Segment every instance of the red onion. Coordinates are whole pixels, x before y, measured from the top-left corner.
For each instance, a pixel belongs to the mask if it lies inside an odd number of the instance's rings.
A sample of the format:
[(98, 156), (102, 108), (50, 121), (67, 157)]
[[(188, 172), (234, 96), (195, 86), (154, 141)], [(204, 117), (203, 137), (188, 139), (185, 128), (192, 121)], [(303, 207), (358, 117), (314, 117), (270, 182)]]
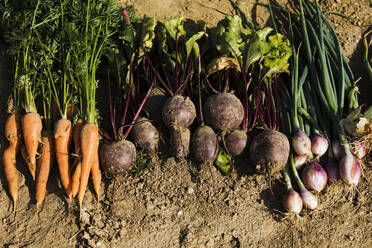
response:
[(338, 139), (333, 139), (332, 144), (332, 150), (335, 157), (339, 162), (345, 155), (345, 148), (343, 147)]
[(295, 132), (293, 137), (292, 140), (292, 144), (293, 148), (297, 154), (298, 155), (304, 155), (310, 158), (314, 157), (313, 156), (311, 150), (311, 141), (307, 134), (301, 129), (299, 127)]
[(329, 144), (327, 138), (324, 136), (318, 133), (317, 133), (312, 137), (311, 142), (311, 150), (313, 154), (320, 157), (325, 154), (325, 153), (328, 149)]
[(289, 188), (286, 193), (283, 197), (283, 202), (282, 200), (283, 206), (288, 212), (292, 212), (298, 214), (301, 212), (303, 206), (303, 202), (301, 197), (293, 188)]
[(339, 178), (339, 169), (338, 162), (333, 156), (329, 156), (328, 159), (327, 163), (325, 167), (326, 167), (326, 171), (328, 176), (328, 181), (332, 183), (337, 181)]
[(343, 157), (340, 163), (339, 170), (340, 177), (343, 179), (346, 184), (351, 185), (357, 185), (360, 179), (361, 175), (361, 167), (359, 162), (351, 153)]
[(323, 190), (327, 182), (327, 174), (326, 172), (321, 165), (319, 165), (314, 159), (310, 164), (306, 166), (302, 174), (302, 180), (306, 187), (307, 187), (312, 190), (319, 192)]
[(296, 168), (297, 170), (298, 168), (298, 170), (303, 168), (307, 160), (307, 156), (303, 155), (298, 155), (294, 157), (294, 164)]
[(318, 204), (318, 200), (316, 196), (304, 187), (301, 187), (301, 189), (300, 193), (303, 203), (304, 206), (309, 209), (313, 210), (317, 208)]

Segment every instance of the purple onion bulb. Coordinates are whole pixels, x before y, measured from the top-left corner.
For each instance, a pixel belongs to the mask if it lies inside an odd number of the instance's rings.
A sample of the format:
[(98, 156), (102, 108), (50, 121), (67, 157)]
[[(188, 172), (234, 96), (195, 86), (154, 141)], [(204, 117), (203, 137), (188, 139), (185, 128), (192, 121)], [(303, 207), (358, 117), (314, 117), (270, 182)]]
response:
[(303, 168), (307, 160), (307, 156), (303, 155), (296, 155), (294, 158), (294, 164), (297, 170), (299, 170)]
[(311, 141), (307, 134), (301, 129), (299, 127), (295, 132), (295, 133), (292, 139), (292, 145), (297, 155), (303, 155), (309, 157), (307, 158), (312, 158), (313, 156), (311, 150)]
[(300, 193), (303, 203), (304, 206), (309, 209), (312, 210), (316, 209), (318, 205), (318, 200), (316, 196), (304, 187), (303, 187), (300, 192)]
[(323, 190), (327, 182), (327, 174), (323, 167), (314, 160), (308, 165), (307, 165), (302, 173), (302, 180), (306, 187), (317, 192), (319, 192)]
[(289, 188), (283, 197), (283, 202), (282, 200), (283, 206), (286, 210), (286, 211), (291, 212), (298, 214), (300, 213), (303, 207), (303, 202), (301, 197), (293, 188)]
[(351, 185), (357, 185), (359, 182), (361, 175), (361, 167), (359, 162), (353, 155), (349, 154), (349, 155), (344, 156), (340, 163), (339, 170), (340, 177), (343, 179), (346, 184)]
[(311, 142), (311, 150), (313, 154), (320, 157), (325, 154), (328, 149), (329, 144), (327, 138), (324, 136), (320, 134), (316, 134), (312, 137)]
[(332, 150), (335, 157), (339, 162), (345, 155), (345, 149), (343, 145), (341, 145), (340, 141), (338, 139), (334, 139), (332, 142)]
[(331, 183), (336, 182), (339, 178), (339, 169), (338, 162), (333, 156), (329, 156), (327, 161), (326, 166), (325, 166), (328, 177), (328, 181)]

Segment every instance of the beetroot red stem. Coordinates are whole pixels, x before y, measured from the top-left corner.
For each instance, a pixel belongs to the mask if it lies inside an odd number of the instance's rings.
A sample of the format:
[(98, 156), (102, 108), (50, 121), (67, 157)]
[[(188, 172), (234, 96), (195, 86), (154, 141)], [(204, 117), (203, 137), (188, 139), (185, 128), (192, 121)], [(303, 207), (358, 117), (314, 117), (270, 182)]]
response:
[(221, 93), (213, 87), (210, 83), (208, 79), (204, 69), (202, 69), (205, 79), (209, 87), (212, 91), (212, 92), (216, 94)]
[(159, 74), (154, 66), (146, 53), (145, 52), (145, 56), (152, 70), (155, 74), (156, 78), (158, 78), (158, 79), (166, 90), (167, 90), (170, 95), (173, 96), (174, 94), (173, 92), (164, 81)]
[(121, 123), (121, 126), (124, 126), (128, 110), (130, 99), (131, 94), (130, 94), (131, 92), (132, 80), (133, 82), (132, 77), (132, 62), (131, 60), (130, 67), (129, 84), (128, 88), (127, 93), (126, 103), (124, 112)]
[(153, 85), (152, 83), (151, 85), (139, 107), (129, 127), (125, 133), (123, 137), (123, 139), (126, 139), (128, 136), (131, 130), (132, 129), (135, 122), (139, 115), (139, 114), (141, 111), (145, 103), (151, 92)]
[(113, 111), (112, 97), (111, 90), (111, 84), (109, 72), (107, 73), (108, 85), (109, 103), (109, 107), (111, 123), (113, 131), (114, 137), (116, 139), (117, 139), (117, 135), (115, 119), (116, 119), (115, 112), (116, 111)]

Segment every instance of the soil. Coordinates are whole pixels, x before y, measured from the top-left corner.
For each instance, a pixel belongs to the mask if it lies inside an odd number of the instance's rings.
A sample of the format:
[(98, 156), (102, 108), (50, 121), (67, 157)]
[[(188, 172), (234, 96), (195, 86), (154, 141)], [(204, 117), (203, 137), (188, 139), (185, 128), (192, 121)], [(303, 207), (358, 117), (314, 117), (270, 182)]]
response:
[[(255, 166), (249, 164), (247, 155), (238, 158), (230, 176), (225, 177), (211, 165), (196, 163), (190, 158), (179, 161), (167, 156), (167, 145), (162, 143), (158, 157), (140, 161), (148, 164), (148, 169), (138, 176), (126, 175), (115, 178), (105, 176), (102, 185), (102, 199), (98, 204), (91, 185), (84, 199), (83, 207), (80, 211), (76, 202), (67, 203), (55, 166), (52, 172), (47, 189), (48, 193), (43, 207), (40, 211), (35, 208), (34, 184), (20, 158), (17, 166), (20, 170), (19, 193), (16, 216), (12, 211), (4, 175), (0, 172), (0, 246), (7, 247), (372, 247), (372, 163), (370, 158), (363, 163), (363, 176), (357, 188), (350, 188), (340, 181), (327, 187), (322, 193), (318, 194), (320, 205), (316, 211), (303, 210), (299, 217), (285, 214), (280, 201), (286, 186), (279, 179), (269, 180), (266, 174), (257, 173)], [(323, 9), (341, 12), (353, 18), (351, 20), (335, 15), (329, 15), (329, 19), (339, 35), (344, 54), (349, 60), (356, 77), (362, 77), (359, 82), (361, 102), (371, 105), (372, 84), (366, 80), (362, 70), (362, 34), (372, 26), (372, 10), (371, 1), (334, 0), (336, 1), (320, 1)], [(223, 16), (222, 12), (233, 13), (229, 0), (211, 0), (205, 1), (183, 0), (128, 0), (121, 3), (134, 5), (138, 15), (149, 15), (160, 21), (175, 16), (182, 16), (195, 20), (204, 20), (209, 25), (215, 25)], [(1, 55), (0, 68), (1, 81), (0, 102), (0, 126), (4, 127), (6, 112), (6, 101), (9, 91), (7, 75), (7, 61)], [(262, 26), (267, 20), (268, 14), (263, 7), (254, 7), (253, 1), (237, 1), (244, 12)], [(0, 127), (0, 153), (4, 150), (6, 143), (2, 129)]]

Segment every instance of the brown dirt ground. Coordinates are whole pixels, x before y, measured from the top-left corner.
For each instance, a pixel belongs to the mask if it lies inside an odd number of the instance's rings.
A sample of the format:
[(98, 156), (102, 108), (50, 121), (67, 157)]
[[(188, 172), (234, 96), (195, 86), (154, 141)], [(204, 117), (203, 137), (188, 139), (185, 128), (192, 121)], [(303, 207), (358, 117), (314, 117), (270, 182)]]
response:
[[(372, 162), (364, 164), (363, 177), (357, 188), (352, 190), (341, 182), (328, 186), (324, 192), (318, 195), (321, 204), (316, 211), (303, 211), (299, 217), (288, 216), (282, 213), (281, 196), (284, 191), (284, 185), (278, 180), (272, 182), (272, 193), (270, 190), (266, 175), (256, 173), (254, 168), (246, 162), (247, 156), (238, 159), (230, 177), (223, 177), (213, 166), (195, 164), (192, 160), (178, 162), (162, 153), (150, 163), (150, 169), (138, 178), (129, 175), (114, 179), (106, 178), (102, 184), (102, 200), (98, 205), (91, 186), (84, 200), (84, 207), (80, 213), (76, 203), (68, 206), (57, 175), (56, 167), (52, 172), (47, 188), (48, 192), (42, 212), (35, 209), (34, 187), (25, 166), (19, 161), (20, 178), (19, 199), (15, 218), (10, 209), (10, 203), (4, 176), (0, 172), (0, 246), (9, 247), (263, 247), (372, 247)], [(372, 24), (372, 8), (370, 0), (320, 1), (324, 9), (339, 11), (354, 18), (353, 22), (331, 14), (330, 19), (339, 35), (345, 56), (350, 59), (350, 63), (357, 77), (362, 77), (360, 82), (361, 102), (371, 104), (371, 82), (367, 82), (361, 68), (362, 35)], [(121, 3), (134, 5), (138, 15), (146, 14), (160, 20), (175, 16), (204, 20), (210, 25), (214, 25), (224, 16), (215, 9), (231, 14), (232, 10), (228, 0), (211, 0), (205, 1), (183, 0), (128, 0)], [(237, 1), (245, 13), (252, 16), (260, 24), (266, 23), (268, 15), (262, 7), (253, 7), (253, 1)], [(6, 99), (9, 92), (6, 77), (2, 76), (0, 95), (0, 127), (4, 126), (6, 109)], [(1, 56), (0, 76), (6, 74), (6, 60)], [(2, 129), (0, 129), (0, 153), (6, 144)]]

